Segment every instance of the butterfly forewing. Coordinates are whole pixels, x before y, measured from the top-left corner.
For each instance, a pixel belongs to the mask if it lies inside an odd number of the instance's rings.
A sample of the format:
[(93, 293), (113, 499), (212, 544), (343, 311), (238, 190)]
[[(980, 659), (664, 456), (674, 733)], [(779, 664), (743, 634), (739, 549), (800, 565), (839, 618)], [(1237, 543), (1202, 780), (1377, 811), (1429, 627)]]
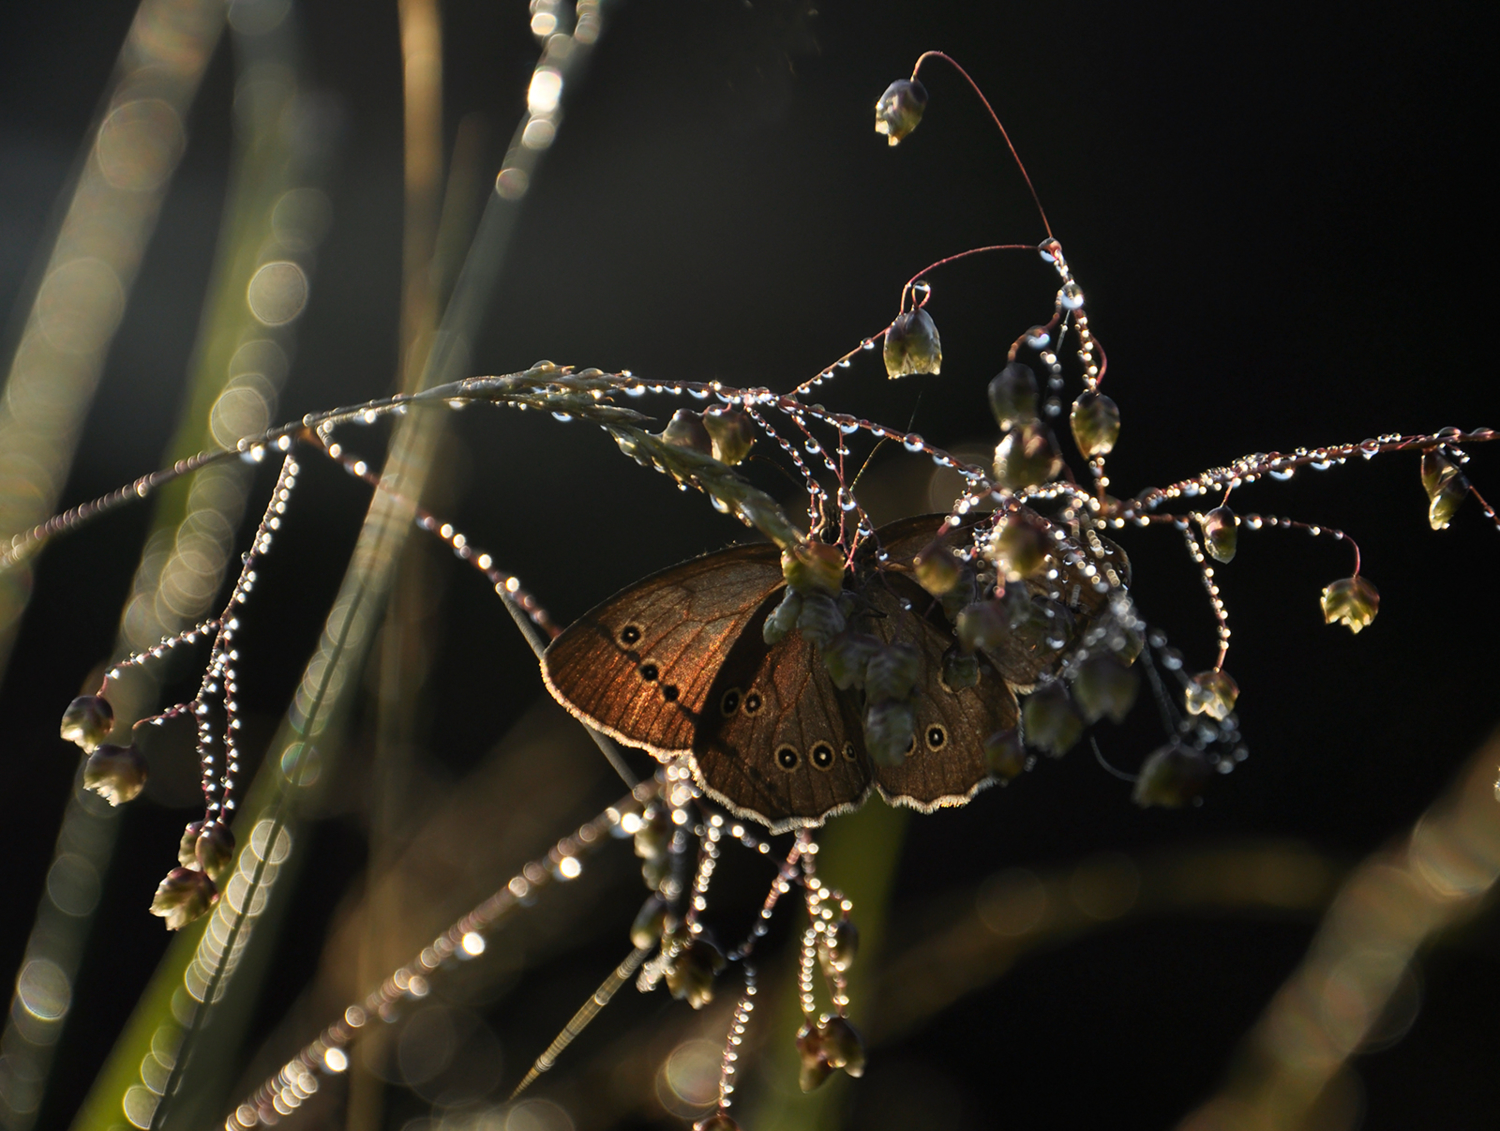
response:
[[(555, 640), (542, 659), (547, 687), (573, 714), (610, 735), (664, 759), (690, 757), (699, 785), (737, 815), (757, 819), (777, 831), (821, 823), (827, 816), (858, 806), (874, 785), (890, 801), (925, 810), (964, 803), (991, 780), (984, 747), (986, 737), (1017, 725), (1016, 683), (1029, 684), (1050, 667), (1050, 659), (1018, 641), (1013, 654), (980, 655), (980, 680), (974, 687), (952, 688), (942, 680), (944, 655), (956, 642), (943, 608), (911, 578), (912, 560), (942, 528), (942, 516), (921, 516), (880, 528), (873, 542), (886, 553), (864, 552), (855, 568), (855, 630), (916, 647), (921, 664), (912, 700), (916, 713), (914, 741), (902, 765), (872, 766), (863, 741), (861, 692), (838, 689), (824, 668), (821, 654), (795, 630), (775, 645), (764, 642), (765, 618), (782, 598), (784, 585), (778, 550), (770, 546), (738, 547), (692, 561), (647, 578), (597, 606)], [(1085, 547), (1070, 540), (1059, 544), (1057, 567), (1027, 584), (1034, 595), (1055, 601), (1084, 623), (1104, 614), (1111, 586), (1128, 582), (1128, 562), (1113, 544)]]
[(627, 588), (591, 610), (552, 642), (542, 660), (543, 677), (551, 693), (575, 716), (624, 743), (644, 748), (662, 759), (690, 754), (694, 737), (717, 672), (761, 606), (783, 583), (777, 548), (757, 545), (732, 548), (673, 567)]

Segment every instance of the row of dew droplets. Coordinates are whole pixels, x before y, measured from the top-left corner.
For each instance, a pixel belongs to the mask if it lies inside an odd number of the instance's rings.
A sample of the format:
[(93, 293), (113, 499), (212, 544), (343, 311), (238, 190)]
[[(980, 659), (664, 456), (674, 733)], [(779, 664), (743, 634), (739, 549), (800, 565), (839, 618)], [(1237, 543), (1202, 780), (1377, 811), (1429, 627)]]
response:
[[(1068, 507), (1086, 510), (1093, 503), (1092, 522), (1121, 524), (1129, 518), (1144, 526), (1149, 519), (1143, 510), (1169, 499), (1206, 493), (1209, 488), (1234, 487), (1252, 481), (1261, 474), (1291, 473), (1298, 466), (1325, 466), (1335, 462), (1337, 449), (1324, 449), (1295, 455), (1292, 463), (1283, 462), (1281, 457), (1254, 457), (1238, 466), (1231, 483), (1222, 479), (1223, 472), (1207, 473), (1199, 479), (1161, 493), (1149, 504), (1139, 499), (1123, 505), (1106, 499), (1105, 492), (1108, 482), (1103, 470), (1103, 458), (1114, 445), (1119, 426), (1118, 409), (1096, 389), (1104, 371), (1103, 354), (1099, 349), (1099, 365), (1092, 362), (1097, 345), (1089, 332), (1083, 309), (1082, 294), (1073, 280), (1055, 240), (1050, 239), (1042, 245), (1042, 255), (1055, 265), (1063, 279), (1063, 287), (1059, 290), (1053, 324), (1026, 332), (1011, 351), (1011, 358), (1001, 376), (1010, 373), (1010, 386), (1001, 390), (1011, 403), (1026, 400), (1026, 374), (1013, 370), (1016, 348), (1022, 345), (1039, 350), (1049, 370), (1049, 386), (1059, 380), (1056, 355), (1045, 348), (1055, 339), (1060, 339), (1069, 323), (1076, 328), (1080, 339), (1079, 355), (1084, 365), (1086, 390), (1075, 403), (1070, 421), (1078, 447), (1089, 461), (1097, 492), (1092, 499), (1074, 487), (1045, 483), (1057, 475), (1060, 465), (1055, 439), (1048, 432), (1032, 429), (1029, 443), (1025, 437), (1011, 445), (1004, 457), (997, 448), (994, 489), (990, 491), (995, 501), (1010, 504), (1014, 499), (1031, 497), (1031, 489), (1041, 485), (1036, 497), (1062, 498)], [(640, 453), (677, 478), (681, 486), (702, 485), (718, 503), (735, 507), (742, 517), (756, 525), (766, 524), (781, 530), (764, 511), (754, 509), (761, 504), (728, 477), (715, 478), (719, 473), (706, 463), (683, 460), (681, 452), (691, 452), (726, 467), (739, 461), (733, 457), (734, 446), (719, 443), (708, 424), (710, 420), (730, 425), (736, 433), (746, 431), (745, 419), (752, 422), (767, 434), (776, 437), (782, 448), (802, 471), (811, 496), (821, 502), (821, 489), (797, 450), (772, 429), (758, 410), (758, 406), (770, 406), (786, 414), (804, 434), (803, 448), (811, 455), (822, 455), (824, 464), (840, 478), (840, 510), (856, 509), (843, 506), (846, 500), (853, 504), (852, 490), (843, 486), (843, 457), (848, 453), (842, 438), (862, 429), (879, 440), (891, 435), (900, 440), (909, 451), (926, 451), (940, 465), (946, 460), (951, 467), (954, 461), (938, 450), (930, 447), (917, 435), (903, 436), (864, 421), (856, 422), (852, 428), (821, 410), (820, 406), (804, 406), (792, 398), (777, 398), (762, 391), (741, 392), (715, 389), (740, 406), (740, 415), (711, 411), (695, 420), (690, 416), (677, 420), (659, 437), (660, 447), (642, 448), (642, 438), (620, 429), (617, 438), (627, 437)], [(715, 814), (704, 823), (689, 816), (679, 817), (694, 800), (690, 784), (690, 775), (685, 768), (668, 769), (666, 778), (671, 795), (669, 810), (674, 827), (670, 857), (678, 862), (686, 858), (688, 842), (695, 839), (699, 846), (699, 865), (690, 888), (691, 900), (682, 918), (687, 929), (685, 944), (663, 963), (663, 973), (671, 984), (672, 958), (696, 952), (695, 965), (677, 964), (680, 984), (687, 988), (683, 995), (692, 998), (694, 991), (705, 1001), (703, 972), (707, 971), (709, 984), (716, 971), (710, 948), (698, 921), (698, 914), (706, 905), (708, 883), (713, 871), (722, 819)], [(941, 360), (941, 351), (935, 328), (924, 308), (930, 292), (924, 284), (915, 283), (908, 286), (922, 298), (912, 311), (904, 311), (897, 320), (906, 319), (903, 330), (892, 337), (896, 324), (888, 329), (886, 337), (888, 372), (892, 377), (904, 374), (892, 371), (889, 363), (892, 355), (896, 357), (895, 368), (907, 372), (936, 372)], [(1201, 673), (1188, 682), (1186, 704), (1190, 712), (1203, 713), (1220, 720), (1226, 719), (1233, 706), (1236, 692), (1232, 683), (1222, 671), (1223, 653), (1228, 636), (1211, 571), (1183, 519), (1155, 515), (1184, 530), (1204, 571), (1205, 584), (1214, 600), (1221, 626), (1221, 649), (1219, 663), (1212, 672)], [(817, 847), (809, 838), (787, 862), (799, 864), (800, 881), (806, 892), (811, 925), (804, 937), (802, 968), (809, 971), (811, 964), (808, 955), (817, 952), (819, 938), (828, 934), (827, 899), (810, 868)], [(1374, 615), (1375, 599), (1355, 582), (1361, 581), (1356, 560), (1355, 576), (1347, 580), (1350, 584), (1336, 583), (1325, 591), (1325, 613), (1329, 620), (1341, 619), (1357, 630)], [(229, 665), (234, 659), (231, 639), (223, 634), (233, 632), (234, 620), (230, 617), (221, 623), (207, 622), (194, 630), (201, 633), (214, 628), (225, 642), (224, 658), (218, 667), (210, 663), (210, 674), (205, 676), (204, 695), (224, 693), (226, 712), (232, 717), (233, 672)], [(1440, 498), (1444, 501), (1444, 523), (1456, 506), (1469, 492), (1458, 493), (1456, 473), (1447, 474), (1434, 458), (1434, 470), (1430, 476), (1424, 459), (1424, 482), (1430, 478), (1437, 486), (1428, 488), (1436, 509)], [(1203, 528), (1209, 555), (1226, 562), (1225, 551), (1232, 557), (1232, 540), (1225, 534), (1239, 523), (1231, 523), (1222, 512), (1227, 509), (1222, 503), (1215, 518), (1204, 517), (1198, 520)], [(1385, 440), (1370, 448), (1368, 443), (1358, 446), (1360, 454), (1367, 457), (1375, 451), (1394, 450), (1401, 446), (1418, 446), (1456, 468), (1456, 464), (1438, 451), (1434, 436)], [(837, 463), (830, 459), (825, 448), (814, 438), (807, 425), (808, 419), (834, 423), (838, 434)], [(680, 900), (686, 887), (670, 875), (680, 867), (675, 863), (666, 869), (655, 887), (657, 896), (670, 895), (672, 901)], [(215, 777), (212, 772), (212, 754), (205, 754), (205, 792), (211, 794), (214, 782), (219, 782), (219, 803), (226, 811), (229, 807), (229, 779)], [(436, 532), (462, 556), (468, 544), (447, 525), (439, 525)], [(828, 1068), (849, 1067), (848, 1057), (836, 1050), (831, 1059), (825, 1050), (817, 1053), (814, 1061)], [(654, 386), (659, 391), (698, 396), (702, 386)], [(1018, 426), (1040, 425), (1039, 418), (1024, 419), (1017, 411), (1010, 426), (1001, 420), (1002, 428), (1013, 430)], [(784, 869), (779, 875), (767, 904), (767, 913), (774, 902), (776, 893), (785, 891), (788, 880)], [(231, 735), (226, 735), (225, 776), (232, 772), (234, 760)], [(1444, 450), (1457, 452), (1451, 445), (1458, 439), (1490, 439), (1493, 435), (1476, 433), (1465, 436), (1456, 435), (1442, 442), (1451, 446)], [(837, 1017), (842, 1015), (840, 981), (831, 975), (835, 984), (834, 997)], [(633, 392), (640, 387), (628, 373), (620, 375), (618, 387), (629, 381), (626, 391)], [(989, 486), (982, 475), (972, 473), (976, 493)], [(889, 127), (901, 115), (889, 110), (895, 117), (885, 123), (893, 144), (900, 139)], [(750, 1010), (746, 1005), (743, 1018), (736, 1012), (736, 1023), (741, 1035)], [(996, 560), (1012, 560), (1018, 553), (1012, 546), (1003, 555), (993, 554)], [(397, 989), (408, 993), (417, 983), (408, 978), (404, 987), (397, 979)], [(753, 978), (747, 974), (746, 1003), (753, 995)], [(1046, 474), (1022, 473), (1022, 468), (1043, 466)], [(378, 410), (367, 405), (360, 414), (368, 420)], [(737, 960), (743, 960), (749, 953), (748, 948), (730, 953)], [(666, 936), (671, 933), (663, 921), (663, 955), (667, 954)], [(705, 450), (696, 425), (700, 424), (709, 441)], [(555, 416), (571, 417), (573, 412), (553, 409)], [(718, 1117), (728, 1121), (726, 1101)], [(1061, 529), (1051, 531), (1048, 536), (1061, 540)], [(810, 521), (817, 522), (819, 515), (810, 506)], [(520, 882), (529, 889), (530, 879), (524, 872)], [(496, 583), (510, 590), (510, 577)], [(565, 864), (557, 865), (564, 878), (568, 878)], [(490, 563), (482, 558), (480, 568), (489, 571)], [(859, 348), (869, 348), (874, 339), (866, 339)], [(998, 399), (992, 382), (991, 395), (992, 405)], [(1048, 413), (1056, 416), (1056, 406), (1048, 403)], [(1290, 524), (1279, 520), (1270, 520), (1267, 525)], [(334, 445), (328, 444), (329, 453), (338, 456)], [(901, 133), (903, 137), (915, 124), (914, 120)], [(721, 1090), (733, 1081), (729, 1073)], [(763, 853), (768, 850), (762, 841), (757, 849)], [(365, 471), (356, 465), (352, 468), (358, 475)], [(1113, 716), (1115, 709), (1110, 707), (1102, 711)], [(837, 1057), (844, 1057), (844, 1064), (833, 1063)], [(692, 822), (691, 835), (683, 826)], [(733, 1126), (731, 1120), (715, 1126)], [(1080, 687), (1075, 680), (1074, 691), (1076, 697)], [(522, 400), (519, 406), (527, 408), (528, 402)], [(1004, 482), (1008, 478), (1014, 480), (1014, 486)], [(1040, 716), (1040, 709), (1033, 709), (1031, 713)], [(1032, 375), (1030, 387), (1035, 388), (1035, 379)], [(1316, 534), (1321, 528), (1307, 527)], [(1045, 727), (1037, 726), (1037, 732), (1045, 732)], [(1060, 686), (1059, 680), (1046, 686)], [(326, 1067), (334, 1067), (325, 1057)], [(568, 375), (551, 367), (561, 376)], [(1002, 413), (996, 409), (997, 421)], [(827, 1026), (827, 1020), (816, 1023)], [(216, 639), (216, 655), (220, 647)], [(211, 809), (216, 803), (210, 798)], [(222, 679), (222, 689), (216, 682)], [(568, 856), (576, 864), (576, 857)], [(1007, 514), (1019, 513), (1012, 509)], [(512, 890), (518, 881), (512, 881)], [(730, 1063), (726, 1052), (726, 1065)]]

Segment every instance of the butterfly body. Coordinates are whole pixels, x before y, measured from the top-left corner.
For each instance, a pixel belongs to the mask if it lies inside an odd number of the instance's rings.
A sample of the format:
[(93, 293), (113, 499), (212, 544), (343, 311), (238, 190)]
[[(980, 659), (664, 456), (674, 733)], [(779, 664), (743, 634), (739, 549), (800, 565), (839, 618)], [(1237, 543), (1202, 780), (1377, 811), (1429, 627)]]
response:
[(910, 560), (937, 531), (941, 516), (927, 516), (882, 527), (874, 539), (887, 553), (861, 552), (847, 581), (854, 596), (850, 627), (886, 645), (902, 645), (916, 654), (913, 739), (896, 765), (877, 764), (867, 749), (864, 726), (865, 694), (835, 684), (817, 647), (796, 630), (770, 644), (763, 635), (766, 619), (786, 594), (778, 550), (768, 545), (736, 546), (669, 568), (631, 586), (590, 610), (555, 640), (542, 658), (543, 678), (550, 692), (571, 714), (625, 744), (642, 748), (663, 761), (686, 759), (700, 787), (735, 814), (764, 823), (775, 831), (820, 824), (829, 816), (858, 807), (874, 788), (888, 801), (926, 811), (964, 803), (992, 781), (983, 743), (988, 736), (1018, 725), (1016, 691), (1002, 669), (1034, 675), (1039, 665), (1026, 657), (978, 657), (978, 680), (971, 686), (952, 688), (943, 681), (944, 655), (955, 645), (952, 629), (938, 604), (910, 578)]

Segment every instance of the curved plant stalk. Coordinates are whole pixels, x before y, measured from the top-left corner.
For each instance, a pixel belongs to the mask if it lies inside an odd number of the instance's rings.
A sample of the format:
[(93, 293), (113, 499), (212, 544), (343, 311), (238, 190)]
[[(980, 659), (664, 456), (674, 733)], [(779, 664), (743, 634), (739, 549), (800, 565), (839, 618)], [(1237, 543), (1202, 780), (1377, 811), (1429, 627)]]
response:
[(1337, 1108), (1352, 1101), (1349, 1063), (1378, 1032), (1382, 1018), (1405, 982), (1419, 952), (1482, 910), (1500, 877), (1500, 824), (1495, 815), (1494, 767), (1500, 758), (1499, 732), (1470, 759), (1453, 784), (1396, 843), (1367, 857), (1353, 872), (1328, 911), (1301, 965), (1286, 981), (1244, 1041), (1222, 1090), (1179, 1124), (1182, 1131), (1210, 1127), (1231, 1131), (1259, 1131), (1310, 1126), (1315, 1112), (1326, 1105)]
[(1244, 916), (1287, 916), (1304, 921), (1326, 909), (1341, 879), (1341, 867), (1300, 843), (1265, 841), (1193, 848), (1135, 856), (1112, 852), (1086, 857), (1070, 867), (1042, 871), (1016, 866), (992, 874), (955, 908), (948, 897), (911, 912), (911, 918), (936, 926), (925, 938), (891, 957), (880, 972), (877, 988), (882, 1010), (870, 1034), (872, 1046), (904, 1038), (949, 1006), (1007, 976), (1023, 959), (1041, 949), (1058, 947), (1138, 917), (1225, 913)]
[[(441, 307), (434, 257), (441, 217), (443, 113), (442, 95), (443, 47), (441, 19), (435, 0), (402, 0), (397, 4), (403, 67), (404, 145), (404, 203), (401, 306), (397, 388), (409, 393), (419, 389)], [(421, 608), (434, 590), (427, 547), (415, 544), (402, 556), (374, 663), (379, 683), (372, 770), (367, 865), (371, 875), (382, 875), (389, 866), (402, 823), (407, 781), (411, 772), (414, 720), (427, 667), (421, 641)], [(355, 1060), (349, 1078), (346, 1124), (349, 1131), (379, 1127), (385, 1083)], [(381, 943), (390, 924), (400, 919), (401, 907), (380, 899), (378, 887), (371, 894), (367, 926), (356, 960), (361, 985), (374, 982), (383, 958)], [(433, 431), (446, 432), (445, 420), (428, 422)]]
[(516, 911), (529, 905), (539, 892), (566, 873), (559, 870), (564, 859), (578, 859), (605, 845), (626, 813), (639, 814), (642, 805), (656, 795), (658, 784), (652, 780), (641, 785), (554, 845), (547, 854), (526, 864), (500, 888), (442, 931), (414, 957), (381, 979), (373, 990), (347, 1008), (277, 1072), (237, 1105), (231, 1118), (240, 1128), (272, 1123), (300, 1105), (303, 1093), (312, 1094), (303, 1081), (309, 1074), (342, 1072), (352, 1062), (351, 1048), (371, 1031), (365, 1023), (388, 1014), (400, 1001), (425, 997), (441, 980), (446, 966), (484, 953), (486, 936)]
[[(98, 119), (87, 138), (51, 252), (40, 272), (32, 305), (10, 364), (0, 413), (0, 542), (25, 530), (55, 510), (110, 347), (186, 141), (184, 123), (224, 25), (224, 5), (216, 0), (142, 0), (125, 40)], [(6, 667), (17, 623), (30, 594), (29, 574), (19, 572), (0, 578), (0, 673)]]

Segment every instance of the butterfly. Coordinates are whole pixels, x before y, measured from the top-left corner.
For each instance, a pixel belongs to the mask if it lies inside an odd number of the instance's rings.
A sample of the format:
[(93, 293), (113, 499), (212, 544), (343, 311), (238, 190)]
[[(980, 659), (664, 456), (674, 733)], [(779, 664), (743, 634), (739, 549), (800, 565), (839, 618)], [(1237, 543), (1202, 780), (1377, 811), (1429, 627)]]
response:
[[(1054, 661), (1058, 641), (1018, 640), (978, 654), (978, 682), (952, 688), (944, 678), (944, 657), (955, 649), (954, 629), (943, 608), (913, 577), (913, 561), (932, 543), (946, 516), (907, 518), (881, 528), (857, 552), (845, 585), (854, 595), (852, 624), (885, 644), (904, 644), (918, 656), (913, 736), (899, 765), (880, 764), (867, 752), (860, 691), (837, 687), (816, 647), (795, 630), (773, 644), (765, 642), (764, 623), (786, 594), (780, 552), (770, 544), (734, 546), (663, 570), (617, 593), (585, 614), (553, 641), (542, 657), (543, 679), (552, 696), (575, 717), (623, 743), (646, 750), (661, 761), (686, 760), (700, 789), (731, 812), (780, 832), (820, 824), (829, 816), (855, 809), (876, 789), (887, 802), (924, 811), (964, 804), (993, 780), (984, 739), (1018, 726), (1017, 690), (1027, 690)], [(1070, 622), (1098, 616), (1110, 587), (1083, 566), (1087, 550), (1057, 556), (1063, 567), (1027, 587), (1062, 609)], [(1124, 555), (1110, 544), (1096, 556)]]

